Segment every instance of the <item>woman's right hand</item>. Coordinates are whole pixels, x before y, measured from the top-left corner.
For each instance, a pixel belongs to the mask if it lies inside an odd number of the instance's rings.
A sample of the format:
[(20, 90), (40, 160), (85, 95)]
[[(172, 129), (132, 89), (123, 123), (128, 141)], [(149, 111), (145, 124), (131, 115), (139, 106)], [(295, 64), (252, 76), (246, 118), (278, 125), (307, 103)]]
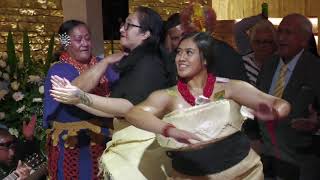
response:
[(74, 105), (80, 103), (80, 95), (82, 92), (78, 87), (71, 85), (70, 81), (64, 78), (62, 78), (56, 75), (52, 76), (51, 75), (52, 89), (51, 91), (50, 89), (51, 95), (52, 96), (53, 96), (56, 101), (66, 104), (72, 104)]
[(110, 64), (113, 64), (121, 60), (123, 57), (128, 55), (127, 53), (123, 52), (118, 52), (120, 53), (115, 53), (108, 56), (104, 58), (104, 62), (105, 61)]
[(192, 133), (187, 131), (176, 128), (170, 128), (168, 131), (168, 136), (173, 138), (179, 142), (187, 144), (194, 144), (198, 142), (202, 141), (199, 137)]

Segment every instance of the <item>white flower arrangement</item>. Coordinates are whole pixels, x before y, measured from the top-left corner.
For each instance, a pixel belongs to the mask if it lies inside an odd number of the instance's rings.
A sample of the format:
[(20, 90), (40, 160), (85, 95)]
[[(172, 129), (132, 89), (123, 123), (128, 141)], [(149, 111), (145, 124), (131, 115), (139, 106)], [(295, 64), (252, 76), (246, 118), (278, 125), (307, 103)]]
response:
[(23, 45), (22, 43), (23, 56), (19, 57), (16, 56), (16, 49), (13, 36), (11, 32), (9, 32), (7, 38), (7, 53), (0, 52), (0, 124), (9, 127), (11, 133), (18, 137), (22, 134), (22, 125), (24, 121), (28, 121), (35, 116), (37, 120), (35, 131), (35, 138), (39, 139), (42, 150), (45, 150), (46, 134), (42, 126), (43, 112), (43, 95), (44, 91), (43, 82), (45, 76), (52, 63), (55, 40), (55, 34), (52, 34), (48, 46), (46, 59), (33, 59), (31, 56), (31, 50), (27, 31), (23, 33)]
[(29, 75), (28, 82), (33, 83), (37, 83), (35, 84), (41, 83), (42, 79), (40, 76), (33, 75)]
[(18, 113), (22, 113), (25, 109), (26, 108), (24, 104), (22, 107), (18, 108), (16, 112)]
[[(27, 66), (23, 63), (17, 61), (16, 70), (11, 72), (10, 64), (8, 59), (3, 59), (9, 56), (0, 54), (0, 84), (0, 123), (5, 125), (9, 128), (11, 128), (13, 134), (18, 136), (21, 130), (23, 121), (28, 121), (33, 115), (37, 115), (38, 119), (41, 119), (43, 109), (43, 91), (44, 93), (43, 81), (45, 73), (43, 69), (43, 64), (34, 64), (31, 66)], [(40, 130), (40, 123), (39, 128)]]
[(12, 98), (16, 101), (20, 101), (24, 98), (24, 94), (23, 94), (20, 92), (15, 92), (12, 96)]

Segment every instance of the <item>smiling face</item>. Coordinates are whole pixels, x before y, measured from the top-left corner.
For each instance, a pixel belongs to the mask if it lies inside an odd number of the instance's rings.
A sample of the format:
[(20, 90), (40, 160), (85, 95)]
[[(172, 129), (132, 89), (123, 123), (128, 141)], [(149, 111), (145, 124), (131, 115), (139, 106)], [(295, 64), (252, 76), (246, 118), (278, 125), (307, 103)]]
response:
[(176, 62), (177, 70), (179, 77), (184, 78), (191, 78), (195, 76), (201, 72), (202, 71), (206, 71), (206, 66), (205, 62), (201, 57), (201, 53), (195, 42), (190, 38), (181, 41), (181, 42), (177, 49), (177, 53), (175, 61)]
[(122, 46), (131, 50), (135, 49), (138, 46), (142, 44), (144, 40), (148, 38), (148, 35), (146, 35), (146, 32), (142, 32), (138, 17), (138, 13), (136, 12), (134, 13), (129, 15), (126, 19), (125, 23), (121, 26), (120, 31), (120, 43)]
[(262, 29), (257, 29), (254, 37), (251, 41), (251, 46), (254, 52), (260, 56), (264, 56), (267, 57), (272, 55), (276, 50), (276, 44), (273, 37), (273, 33), (270, 31)]
[(70, 56), (76, 60), (82, 63), (87, 63), (90, 61), (92, 50), (91, 37), (90, 33), (88, 29), (85, 25), (79, 25), (75, 27), (69, 32), (70, 40), (71, 44), (66, 49)]

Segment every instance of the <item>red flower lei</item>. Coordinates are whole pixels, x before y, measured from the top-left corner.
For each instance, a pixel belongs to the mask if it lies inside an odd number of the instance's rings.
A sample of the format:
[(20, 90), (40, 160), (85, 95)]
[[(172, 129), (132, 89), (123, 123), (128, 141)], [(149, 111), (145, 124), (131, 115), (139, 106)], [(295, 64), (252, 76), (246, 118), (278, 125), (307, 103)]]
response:
[[(178, 80), (177, 86), (178, 90), (186, 102), (187, 101), (191, 106), (195, 106), (195, 102), (196, 98), (192, 95), (189, 89), (187, 84), (180, 79)], [(207, 80), (205, 86), (203, 90), (203, 96), (207, 97), (208, 99), (212, 95), (216, 78), (213, 74), (209, 73), (208, 74)]]
[[(66, 52), (62, 52), (59, 58), (60, 62), (62, 62), (70, 64), (76, 68), (80, 74), (94, 65), (98, 63), (98, 61), (95, 56), (93, 56), (88, 64), (83, 64), (79, 62), (74, 59)], [(104, 76), (102, 76), (99, 82), (99, 83), (91, 92), (94, 94), (102, 96), (107, 96), (111, 93), (110, 92), (108, 85), (108, 81), (106, 77)]]

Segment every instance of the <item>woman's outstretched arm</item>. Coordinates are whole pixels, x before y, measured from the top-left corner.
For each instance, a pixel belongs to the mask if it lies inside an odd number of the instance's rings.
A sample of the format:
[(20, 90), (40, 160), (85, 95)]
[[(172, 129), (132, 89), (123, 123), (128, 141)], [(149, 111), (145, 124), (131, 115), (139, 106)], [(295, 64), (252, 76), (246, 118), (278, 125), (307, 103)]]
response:
[(257, 89), (253, 86), (248, 83), (241, 81), (232, 80), (224, 84), (226, 92), (225, 93), (226, 98), (231, 99), (242, 105), (246, 106), (254, 110), (253, 114), (260, 120), (269, 120), (282, 119), (288, 116), (291, 108), (290, 104), (286, 101), (280, 98), (272, 96), (261, 91)]
[(118, 98), (113, 98), (98, 96), (93, 94), (87, 93), (72, 85), (69, 81), (58, 76), (52, 76), (51, 81), (53, 86), (52, 87), (51, 94), (54, 98), (56, 100), (62, 103), (67, 104), (72, 104), (86, 111), (98, 116), (111, 117), (118, 116), (123, 117), (125, 113), (129, 111), (133, 105), (128, 101), (124, 99)]

